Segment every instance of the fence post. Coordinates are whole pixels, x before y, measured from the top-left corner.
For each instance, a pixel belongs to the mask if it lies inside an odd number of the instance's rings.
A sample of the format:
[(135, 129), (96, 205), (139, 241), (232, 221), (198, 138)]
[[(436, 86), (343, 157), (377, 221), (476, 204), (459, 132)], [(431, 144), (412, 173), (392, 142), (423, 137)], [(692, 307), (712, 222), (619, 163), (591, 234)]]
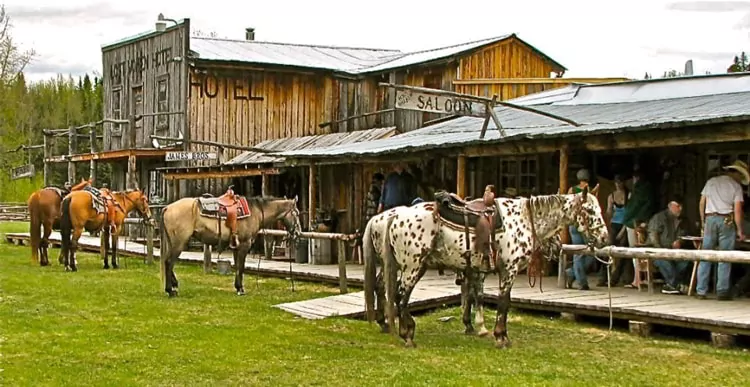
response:
[(77, 141), (76, 128), (70, 125), (68, 135), (69, 144), (68, 151), (68, 181), (71, 184), (75, 184), (76, 174), (75, 163), (69, 158), (76, 153), (76, 145)]
[(211, 273), (212, 253), (212, 246), (208, 244), (204, 244), (203, 247), (203, 260), (204, 258), (203, 267), (204, 273)]
[(96, 184), (96, 162), (93, 156), (96, 152), (96, 148), (95, 144), (96, 140), (96, 124), (90, 128), (89, 138), (90, 142), (90, 151), (92, 158), (90, 161), (90, 167), (89, 176)]
[(50, 164), (47, 159), (51, 157), (51, 139), (47, 138), (49, 137), (45, 129), (43, 137), (44, 165), (43, 171), (44, 175), (44, 186), (47, 187), (50, 185), (50, 178), (51, 168)]
[(338, 250), (337, 248), (339, 275), (339, 285), (341, 294), (345, 294), (348, 292), (347, 285), (346, 260), (346, 241), (338, 238)]
[(150, 224), (146, 224), (146, 236), (147, 248), (146, 263), (150, 265), (153, 264), (154, 250), (154, 227)]

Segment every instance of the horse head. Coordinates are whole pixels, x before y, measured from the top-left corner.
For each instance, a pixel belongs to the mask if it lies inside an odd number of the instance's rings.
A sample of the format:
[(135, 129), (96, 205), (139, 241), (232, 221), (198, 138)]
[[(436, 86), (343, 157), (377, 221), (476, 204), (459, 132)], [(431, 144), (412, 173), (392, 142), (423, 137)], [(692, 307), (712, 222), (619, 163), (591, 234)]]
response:
[(292, 240), (296, 240), (300, 235), (301, 231), (301, 224), (299, 219), (300, 213), (297, 207), (298, 199), (296, 195), (293, 199), (288, 199), (280, 200), (281, 204), (277, 213), (277, 220), (281, 220), (283, 223)]
[(129, 201), (133, 204), (133, 206), (145, 219), (147, 221), (154, 223), (151, 212), (149, 206), (147, 196), (139, 189), (135, 189), (133, 190), (129, 190), (124, 192), (123, 196)]
[(609, 240), (608, 229), (604, 220), (599, 202), (596, 196), (589, 191), (588, 186), (579, 193), (574, 194), (572, 209), (572, 213), (574, 217), (574, 222), (582, 233), (589, 246), (599, 248), (609, 244)]

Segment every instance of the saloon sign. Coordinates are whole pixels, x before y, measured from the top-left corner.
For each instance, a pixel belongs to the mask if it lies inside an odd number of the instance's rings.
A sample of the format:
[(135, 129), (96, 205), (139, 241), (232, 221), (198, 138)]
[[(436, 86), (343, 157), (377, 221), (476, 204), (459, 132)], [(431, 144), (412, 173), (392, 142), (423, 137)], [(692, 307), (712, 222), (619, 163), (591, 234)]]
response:
[(404, 90), (396, 89), (396, 103), (395, 107), (401, 109), (413, 110), (431, 113), (448, 114), (481, 117), (486, 117), (486, 106), (484, 103), (453, 96), (435, 94), (410, 90)]

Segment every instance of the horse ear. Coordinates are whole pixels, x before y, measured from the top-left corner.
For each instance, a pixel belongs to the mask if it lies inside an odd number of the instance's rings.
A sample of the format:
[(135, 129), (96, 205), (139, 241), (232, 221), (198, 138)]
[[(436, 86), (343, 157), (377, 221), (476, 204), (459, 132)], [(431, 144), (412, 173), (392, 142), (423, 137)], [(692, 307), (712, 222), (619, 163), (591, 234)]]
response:
[(599, 183), (591, 190), (591, 194), (592, 194), (598, 197), (599, 189), (600, 189), (600, 185)]

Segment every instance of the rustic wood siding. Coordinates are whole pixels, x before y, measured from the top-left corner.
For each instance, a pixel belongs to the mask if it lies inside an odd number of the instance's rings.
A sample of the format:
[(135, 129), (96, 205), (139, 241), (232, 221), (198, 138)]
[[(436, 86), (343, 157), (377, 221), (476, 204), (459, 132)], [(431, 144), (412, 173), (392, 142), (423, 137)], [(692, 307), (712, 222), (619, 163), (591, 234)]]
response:
[[(508, 78), (549, 78), (552, 72), (563, 71), (526, 45), (515, 39), (509, 39), (486, 47), (460, 59), (458, 79), (464, 80), (477, 79)], [(496, 94), (501, 101), (564, 86), (565, 84), (530, 83), (528, 84), (495, 84), (473, 85), (457, 85), (455, 91), (479, 96), (490, 97)]]
[[(187, 23), (177, 28), (170, 29), (161, 34), (157, 34), (129, 43), (102, 51), (103, 76), (104, 117), (126, 119), (135, 114), (140, 113), (149, 114), (157, 111), (158, 85), (164, 79), (167, 83), (167, 111), (175, 112), (184, 110), (185, 102), (185, 60), (172, 60), (176, 57), (182, 57), (186, 43), (185, 37), (189, 28)], [(150, 135), (177, 136), (178, 131), (184, 131), (186, 117), (179, 115), (169, 115), (157, 129), (158, 117), (145, 117), (135, 125), (136, 135), (136, 148), (152, 148)], [(104, 134), (104, 150), (131, 149), (129, 125), (106, 124)], [(136, 102), (135, 96), (140, 93), (142, 97), (140, 105)], [(119, 104), (116, 96), (119, 92)]]
[[(267, 140), (330, 133), (330, 128), (318, 128), (319, 123), (331, 120), (338, 111), (332, 98), (335, 80), (322, 75), (275, 72), (255, 70), (216, 70), (208, 69), (204, 71), (193, 71), (191, 75), (189, 102), (190, 139), (248, 146)], [(190, 150), (199, 151), (215, 151), (217, 148), (193, 144)], [(242, 152), (234, 150), (225, 150), (225, 156), (227, 160)]]

